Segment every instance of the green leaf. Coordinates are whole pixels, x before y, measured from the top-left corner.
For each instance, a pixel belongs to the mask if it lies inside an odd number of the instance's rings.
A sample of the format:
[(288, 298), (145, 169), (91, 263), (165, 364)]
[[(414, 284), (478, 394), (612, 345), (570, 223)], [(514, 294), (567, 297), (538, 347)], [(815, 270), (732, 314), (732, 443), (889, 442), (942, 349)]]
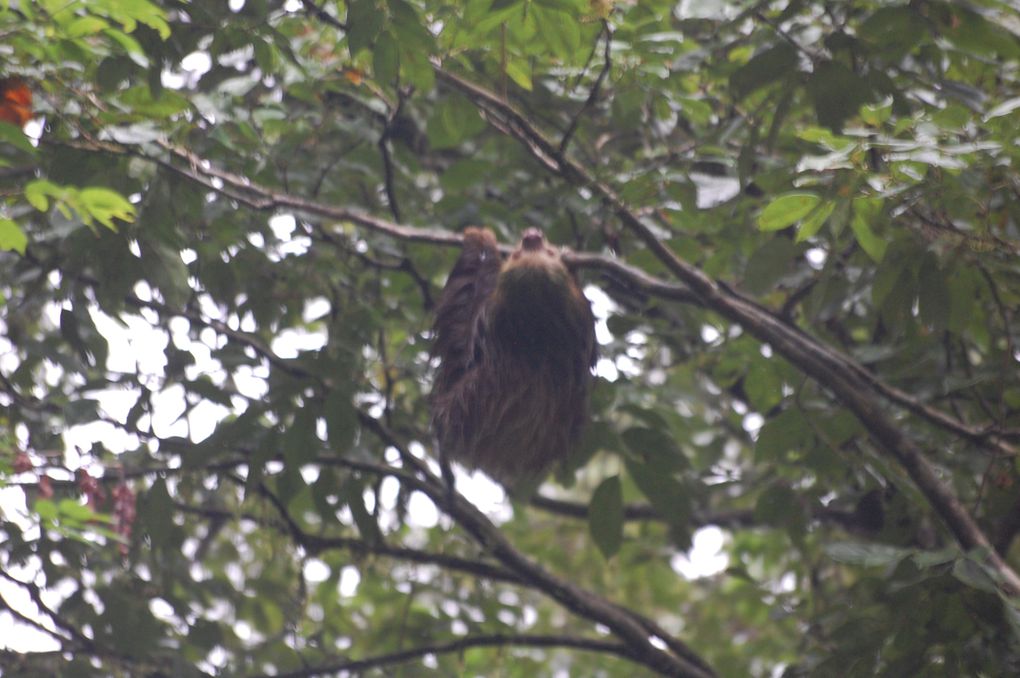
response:
[(397, 80), (400, 62), (399, 49), (396, 41), (390, 32), (382, 32), (377, 39), (373, 49), (373, 71), (376, 81), (388, 85), (395, 85)]
[(704, 125), (710, 122), (714, 113), (713, 107), (706, 101), (691, 97), (680, 97), (677, 102), (680, 106), (685, 116), (693, 123), (699, 125)]
[(673, 527), (684, 531), (687, 527), (690, 516), (689, 498), (685, 497), (684, 488), (670, 473), (664, 471), (662, 467), (653, 463), (639, 464), (627, 460), (626, 465), (629, 474), (637, 486), (649, 501), (657, 514), (669, 523)]
[(147, 86), (138, 86), (125, 91), (121, 95), (121, 101), (132, 109), (134, 113), (148, 117), (169, 118), (188, 110), (191, 106), (189, 100), (179, 93), (167, 90), (163, 90), (158, 96), (154, 96), (152, 90)]
[(161, 39), (165, 40), (170, 37), (171, 31), (164, 10), (147, 0), (118, 0), (117, 2), (101, 3), (111, 19), (120, 22), (127, 32), (133, 32), (138, 22), (155, 30)]
[(873, 127), (879, 127), (891, 117), (893, 100), (890, 97), (879, 103), (872, 105), (865, 105), (861, 107), (860, 114), (863, 122)]
[(1001, 602), (1004, 614), (1012, 631), (1014, 642), (1020, 640), (1020, 604), (1013, 599), (1006, 599), (1004, 596)]
[(813, 193), (796, 191), (783, 194), (772, 200), (762, 211), (758, 219), (759, 229), (763, 231), (774, 231), (783, 229), (806, 217), (819, 203), (821, 198)]
[(838, 446), (848, 441), (853, 437), (862, 433), (860, 421), (848, 411), (840, 410), (815, 419), (815, 423), (820, 437), (824, 439), (828, 445)]
[(918, 276), (918, 292), (919, 312), (922, 321), (936, 332), (942, 332), (948, 327), (950, 313), (951, 297), (949, 283), (945, 275), (940, 269), (934, 255), (928, 254), (923, 261)]
[(581, 13), (589, 11), (592, 9), (591, 3), (586, 0), (533, 0), (533, 5), (568, 13)]
[(215, 384), (208, 375), (200, 375), (196, 380), (185, 380), (183, 383), (187, 391), (197, 394), (205, 400), (227, 407), (232, 407), (231, 394)]
[(979, 290), (983, 282), (973, 268), (967, 266), (959, 265), (952, 268), (945, 273), (946, 280), (953, 281), (949, 287), (949, 303), (950, 307), (947, 325), (949, 329), (957, 333), (963, 332), (975, 320), (974, 309), (978, 304), (980, 297)]
[(404, 0), (387, 0), (387, 4), (390, 11), (391, 27), (403, 47), (414, 51), (427, 61), (427, 57), (435, 48), (434, 39), (414, 5)]
[(291, 424), (284, 435), (282, 452), (287, 466), (293, 468), (297, 468), (311, 462), (316, 458), (320, 444), (316, 434), (316, 423), (317, 417), (311, 407), (301, 407), (295, 414)]
[(815, 126), (807, 126), (795, 132), (797, 137), (806, 141), (820, 145), (828, 149), (836, 151), (845, 151), (856, 143), (854, 140), (845, 136), (834, 134), (831, 130)]
[(349, 508), (360, 533), (365, 541), (372, 544), (377, 544), (383, 542), (383, 535), (374, 516), (367, 509), (364, 498), (364, 486), (359, 482), (353, 479), (344, 484), (339, 493), (339, 498)]
[(348, 47), (352, 55), (356, 55), (359, 51), (369, 48), (375, 41), (385, 23), (386, 13), (375, 0), (350, 0), (348, 4), (347, 23), (348, 28), (346, 32), (348, 43)]
[(130, 56), (132, 62), (143, 67), (148, 67), (148, 62), (145, 56), (145, 52), (139, 42), (129, 35), (120, 30), (111, 27), (104, 30), (103, 33), (108, 37), (121, 46), (124, 51)]
[(427, 54), (410, 49), (405, 45), (400, 45), (400, 66), (402, 76), (419, 90), (427, 93), (433, 89), (435, 81), (435, 75)]
[(660, 428), (655, 428), (636, 426), (623, 431), (622, 437), (627, 447), (634, 457), (645, 460), (652, 460), (666, 471), (674, 470), (686, 466), (687, 461), (669, 434)]
[(953, 565), (952, 573), (955, 578), (972, 588), (994, 594), (998, 592), (999, 587), (995, 580), (984, 566), (969, 557), (964, 557), (957, 560)]
[(149, 537), (154, 546), (169, 546), (171, 542), (171, 532), (174, 526), (173, 521), (174, 510), (173, 501), (167, 489), (166, 482), (163, 478), (157, 478), (149, 489), (139, 495), (139, 516), (146, 527)]
[(79, 198), (84, 209), (101, 224), (112, 230), (116, 230), (114, 219), (130, 222), (134, 221), (135, 211), (134, 206), (117, 192), (106, 188), (93, 187), (82, 189), (79, 193)]
[(990, 109), (984, 116), (984, 121), (987, 122), (995, 118), (1005, 116), (1020, 108), (1020, 97), (1013, 97)]
[(474, 25), (473, 30), (477, 37), (483, 37), (492, 30), (514, 18), (518, 17), (523, 13), (525, 4), (524, 0), (513, 0), (510, 2), (503, 2), (496, 0), (481, 19)]
[(886, 49), (890, 49), (897, 53), (907, 54), (923, 37), (924, 18), (912, 7), (900, 6), (898, 7), (882, 7), (877, 10), (860, 24), (858, 34), (862, 39)]
[(454, 163), (442, 174), (440, 181), (445, 191), (461, 191), (473, 185), (476, 179), (491, 169), (492, 165), (488, 162), (471, 158), (465, 158)]
[(47, 211), (49, 207), (49, 197), (54, 197), (63, 196), (66, 190), (49, 181), (45, 180), (33, 180), (26, 185), (25, 192), (26, 200), (37, 210), (41, 212)]
[(759, 53), (735, 71), (730, 77), (730, 86), (734, 91), (735, 98), (742, 99), (754, 91), (791, 74), (796, 72), (798, 60), (795, 48), (784, 41)]
[(623, 527), (623, 511), (622, 486), (619, 475), (604, 479), (595, 490), (588, 508), (588, 517), (589, 527), (592, 537), (602, 554), (607, 560), (617, 553), (622, 543)]
[(794, 490), (783, 484), (776, 483), (769, 486), (758, 498), (755, 505), (754, 513), (755, 519), (768, 525), (785, 529), (792, 537), (798, 537), (804, 533), (807, 524), (807, 520), (803, 506)]
[[(200, 443), (186, 450), (182, 457), (183, 466), (191, 467), (206, 463), (213, 458), (231, 453), (238, 441), (248, 439), (259, 429), (259, 419), (263, 414), (261, 407), (251, 405), (243, 413), (235, 417), (229, 417), (219, 422), (212, 434)], [(278, 453), (279, 449), (272, 452)]]
[(916, 554), (912, 558), (913, 562), (921, 569), (929, 569), (955, 561), (960, 555), (958, 549), (952, 547), (948, 547), (933, 551), (922, 551)]
[(187, 642), (199, 648), (205, 652), (211, 651), (214, 647), (223, 643), (224, 639), (223, 629), (217, 623), (201, 618), (196, 618), (192, 623), (187, 635)]
[(789, 238), (779, 236), (770, 238), (766, 243), (756, 250), (749, 260), (744, 273), (743, 286), (749, 293), (761, 295), (769, 292), (784, 275), (793, 271), (793, 260), (798, 254), (800, 250)]
[(52, 501), (47, 499), (39, 499), (33, 504), (33, 509), (43, 521), (51, 522), (57, 519), (59, 514), (59, 511), (56, 504)]
[(22, 128), (8, 122), (0, 120), (0, 142), (7, 142), (19, 150), (31, 154), (37, 154), (37, 149), (32, 144)]
[(993, 23), (974, 10), (961, 6), (953, 6), (944, 18), (944, 23), (940, 28), (940, 33), (961, 49), (980, 55), (992, 56), (1005, 59), (1015, 59), (1020, 57), (1020, 42), (1015, 34), (1010, 32), (1006, 27)]
[(888, 242), (878, 237), (871, 226), (880, 220), (884, 200), (880, 198), (854, 198), (853, 203), (853, 217), (851, 223), (851, 227), (860, 246), (875, 262), (882, 262)]
[(15, 251), (23, 255), (26, 249), (28, 241), (27, 237), (18, 225), (12, 220), (0, 217), (0, 250)]
[(65, 31), (68, 37), (77, 38), (97, 33), (110, 26), (107, 22), (95, 16), (86, 16), (75, 20), (65, 27)]
[(866, 567), (891, 566), (912, 555), (912, 550), (882, 544), (851, 542), (838, 542), (824, 546), (825, 553), (832, 559), (842, 563)]
[(856, 114), (862, 105), (869, 102), (873, 97), (871, 89), (865, 80), (841, 62), (825, 61), (816, 66), (807, 83), (807, 90), (812, 98), (819, 123), (835, 131), (839, 131), (847, 119)]
[[(291, 463), (289, 459), (285, 459), (284, 470), (272, 477), (278, 497), (283, 504), (287, 506), (300, 502), (303, 493), (307, 491), (308, 486), (301, 472), (300, 463)], [(287, 456), (287, 450), (284, 450), (284, 455)]]
[(525, 60), (511, 59), (506, 64), (506, 73), (515, 83), (523, 89), (530, 92), (533, 88), (531, 69)]
[(264, 40), (258, 40), (253, 43), (253, 49), (255, 61), (259, 68), (266, 73), (275, 73), (278, 61), (276, 49), (271, 42)]
[(783, 380), (774, 367), (772, 361), (763, 357), (759, 357), (755, 359), (744, 378), (744, 388), (749, 398), (751, 407), (758, 412), (767, 412), (783, 400), (783, 394), (782, 390)]
[(916, 263), (919, 258), (912, 247), (908, 248), (901, 241), (891, 245), (887, 254), (878, 265), (875, 271), (872, 283), (871, 302), (877, 306), (881, 306), (897, 286), (901, 284), (901, 279), (912, 279), (913, 275), (916, 270)]
[(182, 260), (178, 250), (160, 241), (147, 240), (141, 244), (142, 248), (142, 264), (148, 271), (148, 279), (157, 286), (167, 301), (175, 307), (183, 307), (191, 296), (192, 290), (188, 282), (189, 272)]
[(802, 220), (800, 225), (797, 230), (795, 241), (799, 243), (804, 241), (816, 235), (819, 230), (836, 208), (836, 203), (827, 201), (820, 204), (814, 209)]
[(566, 12), (541, 7), (533, 5), (531, 9), (534, 13), (539, 35), (544, 43), (554, 55), (563, 61), (569, 62), (580, 47), (581, 38), (579, 25), (575, 17)]
[(58, 504), (58, 508), (62, 518), (74, 522), (82, 523), (90, 520), (96, 516), (93, 511), (89, 506), (79, 503), (77, 499), (64, 498)]
[(795, 458), (803, 455), (804, 451), (812, 445), (814, 437), (813, 430), (800, 411), (793, 409), (789, 409), (766, 421), (759, 433), (755, 448), (755, 459), (760, 462), (778, 462), (785, 461), (791, 452)]
[(335, 452), (344, 453), (353, 445), (358, 429), (358, 422), (357, 411), (354, 405), (350, 394), (338, 388), (334, 388), (329, 391), (324, 404), (324, 415), (330, 447)]
[(431, 147), (438, 149), (455, 147), (464, 140), (482, 131), (486, 125), (475, 107), (465, 98), (458, 96), (451, 96), (443, 100), (434, 110), (427, 127), (427, 133)]

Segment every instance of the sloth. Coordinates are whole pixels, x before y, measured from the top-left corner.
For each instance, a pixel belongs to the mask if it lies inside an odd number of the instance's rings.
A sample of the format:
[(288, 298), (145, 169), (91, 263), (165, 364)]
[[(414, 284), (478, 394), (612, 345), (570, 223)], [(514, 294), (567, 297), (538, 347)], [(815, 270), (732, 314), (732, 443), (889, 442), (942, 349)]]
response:
[(455, 460), (469, 468), (481, 470), (508, 488), (537, 483), (557, 463), (566, 458), (578, 441), (586, 419), (596, 353), (594, 317), (573, 273), (565, 266), (559, 251), (549, 245), (540, 229), (529, 228), (505, 263), (501, 258), (496, 239), (489, 229), (469, 228), (464, 233), (462, 251), (451, 272), (438, 303), (435, 317), (433, 354), (440, 359), (431, 394), (432, 421), (442, 461)]

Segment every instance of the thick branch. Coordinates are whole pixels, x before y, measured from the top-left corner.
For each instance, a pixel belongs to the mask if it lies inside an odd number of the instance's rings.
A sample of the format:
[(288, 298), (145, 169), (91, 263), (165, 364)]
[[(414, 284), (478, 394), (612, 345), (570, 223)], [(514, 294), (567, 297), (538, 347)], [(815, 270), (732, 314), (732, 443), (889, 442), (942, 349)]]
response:
[[(394, 475), (407, 487), (422, 492), (449, 515), (481, 545), (507, 568), (519, 575), (524, 583), (540, 590), (575, 613), (606, 626), (631, 648), (637, 660), (667, 675), (707, 677), (715, 674), (700, 657), (653, 622), (637, 613), (617, 606), (594, 594), (552, 574), (520, 553), (491, 521), (468, 501), (455, 492), (450, 492), (444, 483), (406, 451), (405, 446), (377, 420), (362, 414), (359, 418), (363, 426), (387, 444), (401, 451), (402, 458), (415, 465), (416, 477), (402, 473)], [(352, 468), (363, 467), (368, 472), (379, 472), (377, 465), (347, 461)], [(673, 656), (661, 651), (651, 642), (654, 635), (673, 651)]]
[(517, 139), (530, 151), (539, 163), (574, 183), (591, 189), (606, 201), (625, 225), (633, 231), (672, 273), (684, 284), (688, 295), (695, 298), (696, 302), (742, 324), (750, 331), (769, 332), (768, 342), (777, 341), (795, 351), (806, 350), (816, 359), (860, 380), (883, 396), (929, 422), (960, 436), (975, 444), (1012, 456), (1018, 455), (1017, 450), (985, 429), (968, 425), (943, 412), (925, 405), (908, 394), (881, 382), (878, 378), (852, 359), (825, 345), (721, 283), (712, 279), (699, 269), (683, 260), (656, 235), (610, 186), (598, 180), (581, 165), (560, 152), (555, 144), (547, 138), (522, 114), (495, 94), (436, 65), (436, 73), (443, 80), (470, 98), (477, 106), (502, 123), (496, 127)]
[[(466, 95), (492, 118), (499, 117), (503, 123), (499, 127), (522, 142), (538, 161), (574, 183), (588, 187), (610, 204), (623, 223), (634, 232), (685, 286), (655, 282), (648, 294), (673, 290), (677, 298), (692, 299), (737, 323), (761, 341), (768, 342), (779, 354), (832, 391), (861, 421), (879, 446), (895, 457), (948, 526), (962, 548), (986, 550), (989, 563), (1010, 593), (1020, 594), (1020, 577), (994, 550), (988, 538), (913, 440), (907, 437), (887, 415), (876, 396), (887, 398), (931, 423), (1002, 454), (1016, 455), (1016, 451), (1008, 444), (883, 384), (859, 365), (722, 284), (676, 255), (622, 200), (613, 189), (588, 174), (586, 170), (563, 155), (517, 111), (492, 93), (436, 66), (440, 78)], [(259, 210), (287, 209), (353, 223), (405, 240), (451, 245), (460, 243), (459, 237), (443, 231), (402, 226), (358, 210), (328, 206), (258, 186), (243, 177), (213, 168), (210, 163), (188, 151), (164, 142), (163, 147), (186, 166), (165, 159), (147, 158), (173, 171)], [(600, 267), (629, 274), (627, 279), (639, 288), (656, 279), (600, 257)], [(88, 142), (77, 146), (91, 150), (144, 156), (123, 145)], [(594, 258), (579, 257), (578, 262), (592, 262)]]
[(515, 138), (544, 166), (554, 170), (569, 182), (588, 188), (610, 205), (619, 218), (648, 248), (706, 307), (739, 324), (761, 341), (768, 342), (779, 354), (833, 392), (860, 420), (876, 443), (898, 461), (944, 521), (963, 548), (982, 550), (1007, 592), (1020, 596), (1020, 577), (995, 551), (989, 539), (914, 441), (906, 436), (884, 410), (876, 395), (890, 399), (929, 421), (977, 443), (1015, 454), (1010, 445), (992, 439), (944, 413), (925, 406), (889, 387), (878, 387), (879, 381), (854, 362), (710, 277), (700, 269), (682, 259), (666, 244), (626, 204), (613, 188), (599, 180), (565, 154), (501, 97), (436, 65), (436, 71), (441, 80), (471, 99), (488, 118), (500, 121), (497, 127)]
[[(349, 468), (393, 476), (408, 488), (422, 492), (449, 515), (510, 572), (519, 577), (520, 583), (538, 589), (576, 614), (606, 626), (628, 645), (636, 660), (667, 675), (689, 676), (703, 678), (714, 675), (706, 663), (684, 644), (667, 633), (651, 620), (625, 608), (620, 607), (590, 592), (552, 574), (519, 552), (489, 519), (461, 496), (453, 492), (422, 463), (409, 453), (406, 446), (378, 420), (358, 410), (360, 424), (387, 445), (396, 448), (404, 461), (418, 476), (393, 468), (344, 459), (342, 463)], [(285, 365), (292, 376), (312, 378), (322, 383), (322, 377), (282, 360), (268, 347), (244, 335), (236, 337), (272, 363)], [(663, 652), (652, 643), (652, 637), (659, 638), (674, 654)], [(162, 313), (176, 313), (171, 309), (161, 306), (155, 309)], [(196, 314), (191, 320), (208, 324), (207, 320)], [(291, 524), (290, 529), (298, 535), (305, 534)], [(218, 331), (229, 330), (221, 324), (212, 327)]]
[[(861, 365), (818, 341), (774, 314), (710, 278), (698, 269), (677, 257), (622, 201), (608, 186), (595, 180), (579, 165), (557, 157), (557, 147), (546, 139), (519, 113), (490, 93), (438, 67), (437, 73), (467, 94), (480, 105), (505, 108), (511, 114), (514, 125), (500, 127), (527, 145), (542, 164), (574, 181), (593, 188), (607, 199), (623, 222), (633, 229), (685, 285), (664, 281), (608, 256), (566, 251), (563, 256), (570, 266), (601, 271), (636, 291), (657, 297), (704, 306), (744, 325), (762, 339), (777, 344), (776, 348), (798, 357), (801, 350), (809, 353), (803, 358), (820, 362), (852, 378), (866, 392), (871, 390), (922, 419), (982, 447), (1004, 455), (1017, 456), (1020, 452), (1007, 441), (1008, 435), (993, 429), (969, 425), (885, 383)], [(64, 145), (82, 150), (135, 156), (155, 163), (193, 182), (256, 210), (265, 211), (288, 209), (299, 213), (352, 223), (401, 240), (449, 246), (460, 246), (460, 236), (441, 229), (420, 228), (398, 224), (357, 209), (331, 206), (261, 186), (242, 176), (219, 169), (203, 158), (185, 149), (164, 142), (160, 145), (181, 163), (142, 154), (131, 147), (110, 142), (58, 142), (43, 140), (54, 145)], [(784, 354), (791, 362), (803, 368), (802, 361)], [(509, 252), (510, 246), (503, 246), (503, 253)]]

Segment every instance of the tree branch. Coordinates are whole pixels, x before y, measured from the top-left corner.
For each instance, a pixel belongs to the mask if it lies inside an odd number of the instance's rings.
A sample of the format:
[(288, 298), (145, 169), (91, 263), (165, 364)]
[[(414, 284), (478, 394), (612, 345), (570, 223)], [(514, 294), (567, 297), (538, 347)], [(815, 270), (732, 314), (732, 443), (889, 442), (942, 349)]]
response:
[(311, 678), (315, 676), (345, 672), (355, 673), (371, 669), (398, 665), (431, 654), (437, 655), (459, 652), (478, 647), (512, 647), (569, 648), (615, 655), (632, 660), (636, 659), (625, 645), (607, 641), (569, 636), (510, 634), (481, 634), (446, 643), (426, 645), (358, 660), (339, 661), (290, 672), (271, 674), (277, 678)]
[[(0, 607), (5, 610), (21, 623), (33, 628), (42, 633), (49, 636), (59, 643), (63, 647), (70, 639), (53, 630), (48, 628), (38, 620), (31, 617), (21, 612), (12, 606), (0, 592)], [(24, 586), (22, 582), (13, 579), (4, 575), (8, 579), (19, 585)]]
[[(925, 420), (997, 453), (1016, 456), (1019, 452), (1000, 437), (985, 429), (968, 425), (884, 383), (858, 363), (786, 322), (767, 309), (746, 298), (679, 257), (623, 201), (613, 189), (590, 174), (582, 165), (559, 153), (557, 147), (528, 121), (525, 116), (495, 94), (444, 69), (434, 61), (435, 70), (439, 78), (471, 99), (488, 117), (503, 122), (497, 127), (529, 149), (539, 163), (573, 183), (587, 187), (603, 198), (626, 226), (636, 234), (677, 279), (684, 283), (685, 293), (700, 305), (709, 308), (742, 325), (761, 339), (777, 344), (776, 348), (791, 353), (783, 356), (803, 369), (809, 360), (840, 372)], [(798, 360), (801, 351), (808, 353), (802, 360)]]
[[(40, 589), (35, 583), (21, 581), (4, 571), (0, 570), (0, 576), (26, 591), (33, 602), (40, 611), (52, 620), (54, 624), (89, 653), (93, 654), (120, 658), (116, 654), (106, 650), (101, 650), (94, 641), (86, 636), (74, 625), (63, 620), (42, 601)], [(66, 642), (67, 639), (52, 631), (46, 630), (50, 635)]]
[[(627, 271), (628, 280), (649, 293), (671, 291), (675, 298), (694, 299), (744, 328), (836, 395), (860, 420), (880, 448), (886, 450), (903, 467), (963, 548), (985, 551), (990, 566), (1009, 593), (1020, 595), (1020, 577), (995, 551), (988, 537), (928, 460), (917, 443), (903, 433), (875, 397), (886, 398), (935, 425), (1000, 454), (1017, 455), (1016, 450), (1001, 438), (970, 426), (945, 413), (929, 407), (878, 380), (863, 367), (717, 281), (676, 255), (610, 188), (563, 155), (517, 111), (494, 94), (435, 65), (439, 78), (472, 99), (490, 120), (499, 119), (505, 132), (520, 141), (538, 161), (571, 182), (588, 187), (608, 203), (624, 224), (634, 232), (683, 285), (670, 285), (608, 259), (598, 262), (604, 270)], [(152, 158), (117, 143), (88, 141), (70, 144), (83, 149), (133, 155), (151, 160), (206, 187), (260, 210), (288, 209), (357, 224), (399, 239), (445, 245), (459, 244), (459, 237), (444, 231), (403, 226), (354, 209), (332, 207), (261, 187), (238, 175), (217, 169), (196, 154), (163, 141), (161, 146), (188, 167), (160, 158)], [(594, 254), (574, 260), (591, 263)]]
[[(422, 565), (435, 565), (448, 570), (462, 572), (492, 580), (514, 584), (522, 584), (519, 577), (502, 567), (483, 561), (379, 543), (372, 543), (362, 539), (336, 536), (322, 536), (307, 534), (286, 512), (285, 508), (271, 492), (263, 491), (263, 495), (274, 507), (281, 518), (279, 522), (244, 512), (235, 512), (223, 509), (193, 506), (175, 501), (175, 508), (183, 512), (201, 516), (213, 520), (242, 520), (281, 531), (289, 536), (310, 555), (317, 555), (330, 550), (344, 550), (358, 555), (369, 554)], [(235, 466), (248, 465), (248, 459), (237, 459)], [(322, 461), (338, 462), (334, 459)]]
[(581, 118), (596, 102), (600, 93), (602, 85), (612, 66), (611, 49), (613, 33), (608, 21), (602, 20), (602, 30), (599, 35), (605, 39), (603, 58), (603, 64), (585, 102), (573, 117), (559, 144), (559, 153), (565, 153), (572, 137), (576, 131)]
[[(711, 512), (695, 512), (688, 525), (694, 530), (709, 526), (731, 529), (767, 528), (773, 526), (756, 521), (754, 509), (730, 509)], [(812, 518), (818, 521), (835, 524), (853, 533), (866, 533), (870, 531), (867, 525), (862, 522), (854, 512), (816, 504), (805, 507)], [(587, 519), (589, 509), (587, 504), (556, 499), (536, 494), (531, 501), (532, 506), (556, 515), (580, 519)], [(668, 523), (653, 507), (647, 504), (629, 504), (624, 506), (623, 516), (625, 521), (650, 521)]]
[(964, 549), (982, 551), (987, 563), (997, 576), (1004, 590), (1013, 595), (1020, 595), (1020, 577), (994, 549), (988, 538), (915, 441), (907, 437), (885, 412), (875, 396), (887, 398), (930, 422), (998, 452), (1017, 453), (1008, 444), (960, 422), (949, 415), (928, 407), (880, 382), (859, 365), (721, 283), (711, 278), (700, 269), (682, 259), (667, 245), (626, 204), (616, 191), (565, 155), (510, 104), (493, 93), (446, 70), (434, 60), (435, 71), (440, 80), (470, 98), (488, 118), (501, 121), (499, 128), (520, 142), (538, 162), (571, 183), (586, 187), (608, 204), (626, 227), (634, 233), (672, 274), (709, 308), (743, 327), (761, 341), (769, 343), (778, 353), (829, 390), (861, 421), (877, 445), (895, 458), (918, 487)]
[[(449, 515), (484, 548), (523, 584), (539, 590), (576, 614), (606, 626), (630, 647), (636, 660), (667, 675), (690, 676), (694, 678), (705, 678), (714, 675), (707, 663), (680, 641), (663, 630), (653, 621), (619, 606), (552, 574), (520, 553), (488, 518), (456, 492), (451, 492), (445, 483), (409, 452), (406, 445), (382, 423), (359, 409), (356, 414), (362, 426), (386, 445), (397, 449), (411, 473), (395, 468), (346, 459), (341, 460), (345, 467), (394, 477), (409, 489), (422, 492)], [(328, 388), (321, 375), (316, 375), (280, 359), (271, 349), (243, 334), (235, 337), (234, 331), (220, 323), (209, 325), (207, 319), (197, 315), (191, 319), (221, 331), (229, 331), (235, 340), (243, 341), (272, 364), (285, 366), (292, 376), (314, 379)], [(661, 640), (674, 654), (665, 653), (653, 644), (653, 637)], [(153, 305), (159, 312), (175, 314), (179, 312), (160, 305)], [(305, 534), (292, 522), (288, 527), (296, 536)]]
[[(667, 675), (707, 677), (715, 674), (699, 656), (652, 621), (634, 612), (616, 605), (549, 572), (520, 553), (491, 521), (468, 501), (455, 492), (449, 492), (445, 484), (422, 463), (409, 454), (402, 442), (380, 422), (359, 411), (359, 419), (364, 427), (385, 443), (401, 452), (402, 458), (414, 465), (415, 477), (402, 472), (393, 473), (405, 486), (423, 493), (448, 514), (478, 542), (508, 569), (518, 574), (524, 583), (541, 591), (578, 615), (607, 626), (633, 650), (636, 660)], [(348, 466), (374, 472), (382, 471), (377, 465), (347, 460)], [(658, 638), (673, 651), (673, 655), (660, 651), (651, 641), (652, 636)]]

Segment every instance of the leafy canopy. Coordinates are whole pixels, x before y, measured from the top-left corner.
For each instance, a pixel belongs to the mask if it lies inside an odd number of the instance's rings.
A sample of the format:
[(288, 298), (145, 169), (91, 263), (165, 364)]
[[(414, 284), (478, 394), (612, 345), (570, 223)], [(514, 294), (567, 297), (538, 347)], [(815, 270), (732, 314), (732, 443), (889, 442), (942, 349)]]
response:
[[(35, 651), (0, 654), (4, 675), (335, 675), (693, 675), (1010, 675), (1020, 668), (1020, 546), (1020, 312), (1020, 15), (1006, 0), (821, 2), (505, 0), (380, 0), (201, 3), (88, 0), (0, 3), (0, 482), (0, 619)], [(569, 465), (531, 497), (503, 501), (500, 489), (459, 473), (459, 486), (488, 508), (482, 513), (443, 487), (428, 456), (429, 315), (465, 225), (487, 224), (509, 244), (529, 225), (567, 246), (603, 321), (600, 371), (586, 440)], [(723, 535), (726, 570), (693, 580), (679, 574), (696, 532)]]

